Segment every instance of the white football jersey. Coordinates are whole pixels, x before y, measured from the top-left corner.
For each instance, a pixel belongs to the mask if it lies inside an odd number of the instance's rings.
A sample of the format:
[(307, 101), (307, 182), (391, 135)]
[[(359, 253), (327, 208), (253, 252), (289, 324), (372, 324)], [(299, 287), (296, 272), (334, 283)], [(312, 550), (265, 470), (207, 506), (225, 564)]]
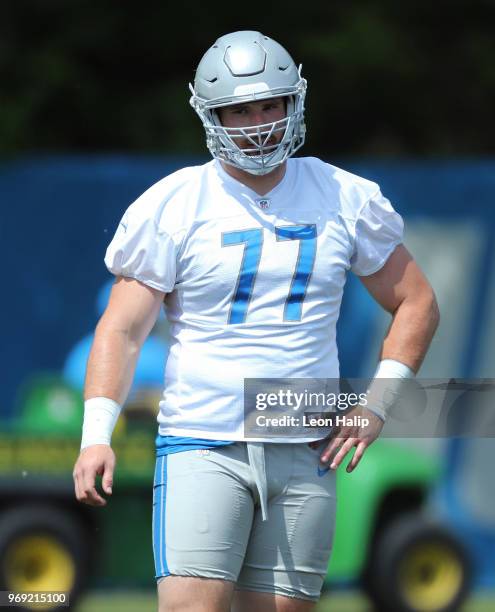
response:
[[(166, 293), (165, 304), (172, 340), (165, 371), (165, 385), (158, 418), (159, 434), (222, 440), (256, 440), (243, 437), (243, 383), (245, 378), (339, 378), (336, 327), (347, 271), (366, 276), (379, 270), (397, 245), (402, 242), (403, 221), (381, 193), (378, 185), (314, 158), (289, 158), (284, 179), (263, 197), (228, 175), (217, 160), (180, 170), (153, 185), (128, 208), (107, 251), (104, 263), (113, 274), (131, 277)], [(301, 442), (316, 439), (310, 436), (262, 441)]]

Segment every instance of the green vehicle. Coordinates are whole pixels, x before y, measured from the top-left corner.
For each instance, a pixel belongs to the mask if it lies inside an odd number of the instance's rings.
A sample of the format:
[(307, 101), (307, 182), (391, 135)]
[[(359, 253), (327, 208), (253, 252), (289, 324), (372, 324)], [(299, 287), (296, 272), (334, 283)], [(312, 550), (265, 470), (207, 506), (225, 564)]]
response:
[[(114, 434), (113, 445), (117, 458), (113, 495), (105, 508), (91, 508), (75, 501), (71, 472), (79, 451), (83, 407), (80, 394), (55, 377), (34, 380), (25, 393), (18, 422), (0, 434), (0, 590), (19, 591), (63, 591), (69, 593), (72, 604), (85, 589), (113, 587), (134, 588), (154, 588), (151, 528), (151, 514), (156, 422), (149, 397), (143, 396), (127, 405)], [(421, 511), (431, 487), (439, 475), (439, 466), (416, 450), (379, 440), (370, 447), (358, 469), (350, 474), (339, 472), (337, 523), (333, 552), (324, 587), (362, 586), (380, 611), (453, 610), (463, 596), (466, 582), (464, 558), (452, 536), (422, 518)], [(460, 566), (461, 572), (447, 571)]]

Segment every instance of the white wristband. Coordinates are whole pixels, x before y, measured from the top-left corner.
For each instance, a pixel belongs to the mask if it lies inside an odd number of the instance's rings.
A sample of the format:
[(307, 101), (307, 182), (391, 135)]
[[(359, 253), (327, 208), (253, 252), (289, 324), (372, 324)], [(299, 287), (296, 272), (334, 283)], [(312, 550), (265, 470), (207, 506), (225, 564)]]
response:
[(367, 392), (367, 408), (372, 412), (385, 421), (389, 411), (399, 398), (406, 381), (415, 377), (413, 370), (406, 365), (398, 361), (390, 359), (384, 359), (379, 363), (373, 379)]
[(84, 417), (81, 446), (81, 450), (89, 446), (97, 444), (105, 444), (110, 445), (111, 437), (122, 407), (114, 400), (104, 397), (95, 397), (85, 401), (84, 408)]

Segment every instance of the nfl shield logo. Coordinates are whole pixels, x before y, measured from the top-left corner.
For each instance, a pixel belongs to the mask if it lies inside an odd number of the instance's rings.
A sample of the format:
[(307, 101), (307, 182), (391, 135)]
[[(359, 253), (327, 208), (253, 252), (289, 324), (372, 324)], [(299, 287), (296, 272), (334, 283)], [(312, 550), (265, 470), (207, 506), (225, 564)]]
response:
[(270, 200), (268, 199), (259, 199), (258, 202), (259, 207), (264, 210), (269, 208), (270, 204)]

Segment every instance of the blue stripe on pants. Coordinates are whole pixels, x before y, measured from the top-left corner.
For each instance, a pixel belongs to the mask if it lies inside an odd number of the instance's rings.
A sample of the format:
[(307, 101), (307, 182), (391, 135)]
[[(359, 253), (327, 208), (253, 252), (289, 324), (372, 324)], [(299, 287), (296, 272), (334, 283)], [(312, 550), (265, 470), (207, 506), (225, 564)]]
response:
[(155, 578), (170, 575), (168, 568), (166, 557), (166, 535), (165, 531), (166, 511), (167, 466), (167, 461), (168, 457), (165, 455), (157, 458), (155, 470), (153, 497), (153, 512), (152, 519), (153, 541), (153, 548), (155, 567)]

